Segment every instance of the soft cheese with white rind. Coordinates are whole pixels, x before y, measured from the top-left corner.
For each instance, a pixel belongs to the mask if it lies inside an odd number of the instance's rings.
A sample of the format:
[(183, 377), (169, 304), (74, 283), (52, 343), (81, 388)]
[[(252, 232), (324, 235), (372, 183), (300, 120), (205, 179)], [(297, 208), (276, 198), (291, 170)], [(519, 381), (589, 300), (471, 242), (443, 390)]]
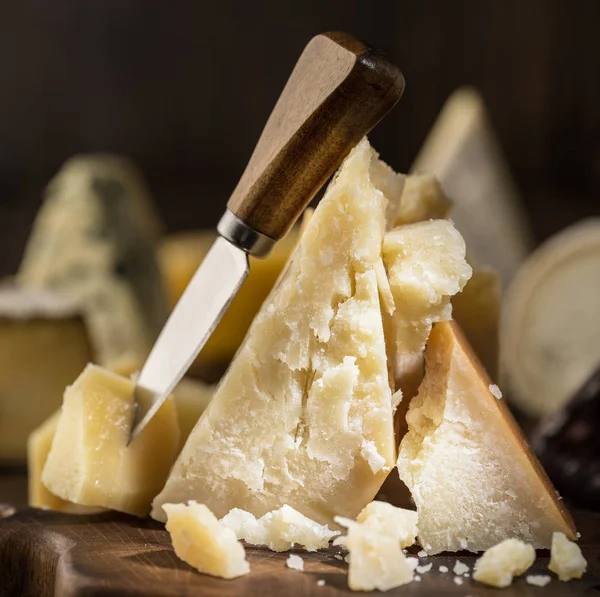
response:
[(104, 366), (127, 352), (145, 358), (168, 316), (168, 305), (155, 255), (159, 224), (140, 175), (127, 160), (109, 155), (79, 156), (68, 161), (48, 186), (45, 200), (37, 216), (17, 277), (18, 282), (26, 287), (57, 290), (76, 301), (82, 308), (98, 362)]
[(339, 531), (332, 531), (325, 525), (318, 524), (285, 504), (278, 510), (268, 513), (257, 519), (250, 513), (240, 509), (232, 509), (220, 522), (234, 531), (237, 537), (252, 545), (265, 545), (274, 551), (286, 551), (297, 545), (304, 547), (307, 551), (314, 551), (328, 547), (330, 540), (339, 535)]
[(503, 401), (492, 394), (491, 383), (455, 324), (450, 321), (436, 324), (429, 339), (426, 351), (426, 373), (417, 395), (410, 404), (407, 416), (408, 432), (402, 440), (397, 464), (400, 477), (411, 491), (418, 513), (419, 542), (429, 554), (459, 550), (482, 551), (507, 538), (515, 538), (533, 544), (535, 548), (550, 548), (553, 531), (561, 531), (573, 538), (575, 534), (574, 524), (540, 465), (532, 453)]
[(250, 573), (250, 565), (246, 559), (244, 546), (237, 540), (234, 532), (222, 524), (205, 505), (191, 501), (187, 504), (164, 504), (164, 509), (167, 514), (166, 529), (169, 532), (176, 555), (182, 560), (203, 573), (226, 579), (232, 579)]
[(374, 497), (394, 462), (393, 412), (375, 264), (380, 263), (387, 199), (373, 184), (369, 174), (375, 154), (365, 139), (352, 151), (333, 180), (307, 226), (291, 264), (259, 312), (245, 340), (210, 403), (184, 447), (161, 494), (154, 500), (153, 517), (164, 521), (162, 503), (196, 499), (207, 504), (220, 517), (237, 506), (259, 517), (286, 504), (319, 523), (330, 524), (335, 513), (353, 517)]
[(49, 455), (42, 473), (42, 481), (52, 494), (72, 503), (108, 508), (143, 517), (148, 513), (151, 501), (163, 485), (176, 456), (179, 445), (179, 431), (174, 401), (170, 397), (139, 436), (128, 445), (135, 406), (134, 382), (94, 365), (88, 365), (74, 383), (66, 389), (62, 409)]

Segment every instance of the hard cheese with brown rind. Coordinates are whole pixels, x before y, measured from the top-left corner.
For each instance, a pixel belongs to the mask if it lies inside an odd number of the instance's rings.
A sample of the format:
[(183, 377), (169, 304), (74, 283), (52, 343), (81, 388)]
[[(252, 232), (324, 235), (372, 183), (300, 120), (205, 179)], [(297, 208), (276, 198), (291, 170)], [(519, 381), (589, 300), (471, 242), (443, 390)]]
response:
[(506, 407), (454, 323), (437, 323), (429, 339), (426, 352), (426, 373), (418, 394), (411, 403), (407, 414), (408, 432), (402, 441), (397, 464), (400, 476), (411, 491), (419, 516), (419, 542), (429, 554), (459, 550), (482, 551), (507, 538), (517, 538), (538, 548), (550, 548), (553, 531), (561, 531), (571, 538), (576, 535), (573, 523)]

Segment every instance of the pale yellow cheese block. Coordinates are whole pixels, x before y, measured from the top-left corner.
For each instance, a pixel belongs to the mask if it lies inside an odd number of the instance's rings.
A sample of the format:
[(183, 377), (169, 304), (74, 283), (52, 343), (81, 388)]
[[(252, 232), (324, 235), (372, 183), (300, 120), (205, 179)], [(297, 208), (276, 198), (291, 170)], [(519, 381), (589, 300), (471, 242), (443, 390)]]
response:
[(245, 556), (245, 550), (242, 544), (238, 541), (234, 532), (218, 521), (214, 514), (204, 505), (191, 501), (187, 504), (165, 504), (164, 508), (167, 515), (166, 528), (170, 535), (176, 555), (182, 560), (203, 573), (222, 578), (231, 579), (250, 573), (250, 566)]
[[(208, 367), (229, 362), (244, 338), (254, 318), (285, 265), (299, 238), (299, 226), (295, 226), (281, 241), (276, 244), (270, 254), (264, 259), (250, 257), (250, 273), (230, 306), (196, 359), (194, 368), (202, 370)], [(173, 308), (211, 247), (217, 236), (215, 231), (196, 231), (175, 234), (167, 237), (159, 244), (158, 256), (159, 264), (168, 295), (171, 308)]]
[(452, 312), (453, 318), (458, 324), (492, 380), (498, 381), (499, 349), (499, 329), (501, 302), (501, 281), (498, 273), (490, 268), (476, 268), (471, 278), (461, 292), (455, 295), (452, 300)]
[(13, 285), (0, 285), (0, 461), (20, 463), (25, 461), (27, 452), (27, 436), (61, 406), (64, 388), (75, 379), (82, 369), (93, 357), (91, 344), (79, 308), (70, 300), (53, 292), (21, 289)]
[(533, 546), (517, 539), (509, 538), (490, 548), (476, 561), (473, 574), (473, 579), (481, 583), (500, 588), (510, 587), (514, 577), (524, 574), (534, 562), (536, 555)]
[(412, 167), (412, 171), (431, 173), (437, 177), (444, 191), (453, 202), (452, 218), (465, 240), (475, 267), (490, 266), (500, 273), (502, 284), (506, 287), (532, 248), (532, 236), (524, 208), (493, 129), (482, 96), (473, 88), (461, 88), (453, 93), (446, 102)]
[(169, 398), (142, 433), (128, 446), (134, 406), (134, 382), (94, 365), (88, 365), (74, 383), (65, 392), (62, 410), (50, 452), (42, 474), (42, 483), (55, 495), (67, 501), (82, 505), (103, 507), (143, 517), (148, 513), (152, 499), (162, 487), (178, 451), (180, 437), (174, 400)]
[(395, 461), (393, 414), (375, 266), (380, 262), (387, 201), (368, 176), (375, 155), (365, 139), (350, 153), (309, 222), (289, 270), (262, 306), (246, 338), (212, 400), (185, 445), (161, 494), (155, 499), (152, 516), (164, 521), (163, 503), (198, 499), (221, 517), (237, 506), (259, 517), (286, 504), (319, 523), (331, 524), (334, 514), (356, 515), (374, 496)]
[(60, 410), (55, 413), (40, 426), (30, 434), (27, 444), (28, 458), (28, 502), (30, 507), (59, 511), (76, 514), (87, 514), (102, 511), (102, 508), (89, 507), (71, 503), (58, 497), (49, 491), (41, 482), (42, 472), (48, 457), (61, 414)]
[(407, 416), (409, 430), (400, 445), (400, 452), (397, 464), (400, 476), (411, 491), (418, 513), (419, 542), (429, 554), (459, 550), (482, 551), (507, 538), (518, 538), (539, 548), (550, 548), (553, 531), (561, 531), (571, 538), (576, 537), (573, 522), (540, 465), (532, 453), (503, 401), (492, 393), (491, 382), (477, 361), (466, 341), (453, 322), (436, 323), (429, 339), (426, 352), (426, 374), (418, 394), (411, 402)]
[(556, 411), (586, 382), (600, 362), (600, 233), (600, 218), (591, 218), (571, 226), (550, 238), (531, 255), (521, 269), (508, 290), (502, 309), (500, 378), (512, 403), (531, 417), (541, 417)]

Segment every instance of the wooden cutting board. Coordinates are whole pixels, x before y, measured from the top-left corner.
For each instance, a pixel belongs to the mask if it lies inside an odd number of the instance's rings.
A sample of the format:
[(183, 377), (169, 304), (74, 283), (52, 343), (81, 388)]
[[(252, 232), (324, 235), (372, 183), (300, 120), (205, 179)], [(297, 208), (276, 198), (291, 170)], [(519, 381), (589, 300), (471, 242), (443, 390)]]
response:
[[(160, 597), (203, 595), (225, 597), (237, 595), (256, 596), (315, 596), (326, 597), (351, 593), (347, 585), (347, 564), (334, 556), (340, 553), (335, 547), (316, 553), (296, 551), (305, 561), (305, 572), (300, 572), (286, 568), (287, 553), (277, 554), (262, 548), (247, 547), (252, 572), (247, 576), (228, 581), (200, 574), (175, 556), (167, 533), (161, 524), (111, 512), (89, 516), (77, 516), (22, 508), (10, 517), (0, 520), (0, 597), (32, 596), (81, 597), (129, 596)], [(576, 512), (576, 520), (583, 535), (581, 542), (589, 567), (583, 580), (563, 583), (554, 578), (544, 589), (527, 585), (524, 578), (517, 579), (510, 588), (499, 591), (465, 578), (462, 585), (454, 584), (451, 570), (457, 558), (472, 567), (477, 556), (469, 554), (442, 555), (424, 559), (421, 563), (433, 562), (433, 570), (422, 575), (422, 580), (391, 591), (387, 595), (426, 597), (450, 596), (463, 597), (514, 597), (600, 595), (600, 513)], [(548, 553), (541, 553), (529, 574), (547, 574)], [(439, 565), (446, 565), (451, 572), (439, 573)], [(324, 587), (316, 584), (321, 578), (325, 581)]]

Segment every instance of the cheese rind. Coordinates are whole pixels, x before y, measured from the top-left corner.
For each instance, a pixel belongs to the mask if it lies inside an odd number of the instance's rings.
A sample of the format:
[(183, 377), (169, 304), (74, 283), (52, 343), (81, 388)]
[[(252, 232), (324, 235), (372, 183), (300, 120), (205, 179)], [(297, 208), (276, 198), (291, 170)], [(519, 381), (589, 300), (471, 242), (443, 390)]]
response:
[(331, 539), (338, 535), (340, 531), (332, 531), (325, 525), (321, 525), (311, 520), (289, 506), (285, 505), (278, 510), (266, 514), (257, 520), (252, 514), (240, 509), (232, 509), (220, 522), (234, 531), (237, 537), (252, 545), (266, 545), (271, 550), (280, 552), (289, 550), (295, 545), (301, 545), (308, 551), (314, 551), (327, 547)]
[[(292, 263), (263, 306), (209, 406), (194, 429), (176, 463), (164, 489), (154, 502), (153, 516), (163, 520), (162, 503), (196, 498), (204, 502), (220, 517), (238, 506), (258, 517), (287, 504), (319, 523), (330, 524), (335, 513), (354, 516), (373, 498), (389, 471), (395, 456), (392, 405), (375, 265), (380, 259), (385, 223), (386, 197), (373, 185), (368, 172), (375, 155), (365, 139), (347, 157), (307, 226)], [(384, 464), (373, 472), (373, 446)]]
[(535, 560), (535, 551), (532, 545), (527, 544), (517, 539), (507, 539), (488, 549), (475, 563), (473, 579), (477, 581), (494, 587), (503, 588), (509, 586), (512, 582), (514, 577), (522, 574), (529, 569)]
[(10, 284), (0, 286), (0, 461), (15, 463), (25, 462), (27, 452), (27, 436), (60, 407), (65, 386), (71, 383), (93, 357), (92, 346), (78, 306), (71, 300), (55, 292), (23, 289)]
[(245, 556), (245, 549), (237, 539), (233, 531), (220, 523), (214, 515), (205, 505), (191, 501), (187, 504), (164, 504), (164, 510), (167, 515), (166, 528), (170, 535), (176, 555), (182, 560), (203, 573), (222, 578), (231, 579), (250, 573), (250, 566)]
[(563, 533), (559, 532), (555, 532), (552, 537), (551, 554), (551, 559), (548, 567), (552, 572), (556, 573), (560, 581), (567, 581), (581, 578), (587, 569), (587, 562), (583, 556), (580, 548), (576, 543), (569, 541)]
[(112, 156), (97, 155), (74, 158), (66, 163), (49, 185), (44, 202), (36, 219), (17, 277), (18, 282), (26, 287), (57, 290), (76, 301), (82, 308), (94, 347), (97, 361), (104, 365), (126, 353), (134, 353), (144, 358), (158, 334), (168, 314), (167, 302), (155, 256), (155, 245), (159, 227), (141, 178), (129, 162)]
[(419, 541), (429, 554), (459, 550), (482, 551), (507, 538), (519, 538), (539, 548), (549, 548), (553, 532), (559, 530), (572, 537), (576, 534), (571, 518), (557, 498), (554, 489), (532, 453), (503, 401), (494, 397), (490, 391), (490, 382), (454, 323), (445, 322), (436, 324), (429, 339), (426, 352), (426, 374), (418, 394), (411, 403), (407, 415), (409, 430), (402, 441), (397, 465), (400, 477), (411, 491), (419, 516)]
[(74, 383), (65, 392), (61, 415), (49, 455), (42, 474), (42, 483), (55, 495), (67, 501), (82, 505), (103, 507), (141, 516), (148, 514), (152, 499), (162, 487), (177, 453), (179, 442), (179, 432), (173, 398), (169, 398), (138, 437), (128, 446), (135, 405), (133, 382), (94, 365), (88, 365)]

